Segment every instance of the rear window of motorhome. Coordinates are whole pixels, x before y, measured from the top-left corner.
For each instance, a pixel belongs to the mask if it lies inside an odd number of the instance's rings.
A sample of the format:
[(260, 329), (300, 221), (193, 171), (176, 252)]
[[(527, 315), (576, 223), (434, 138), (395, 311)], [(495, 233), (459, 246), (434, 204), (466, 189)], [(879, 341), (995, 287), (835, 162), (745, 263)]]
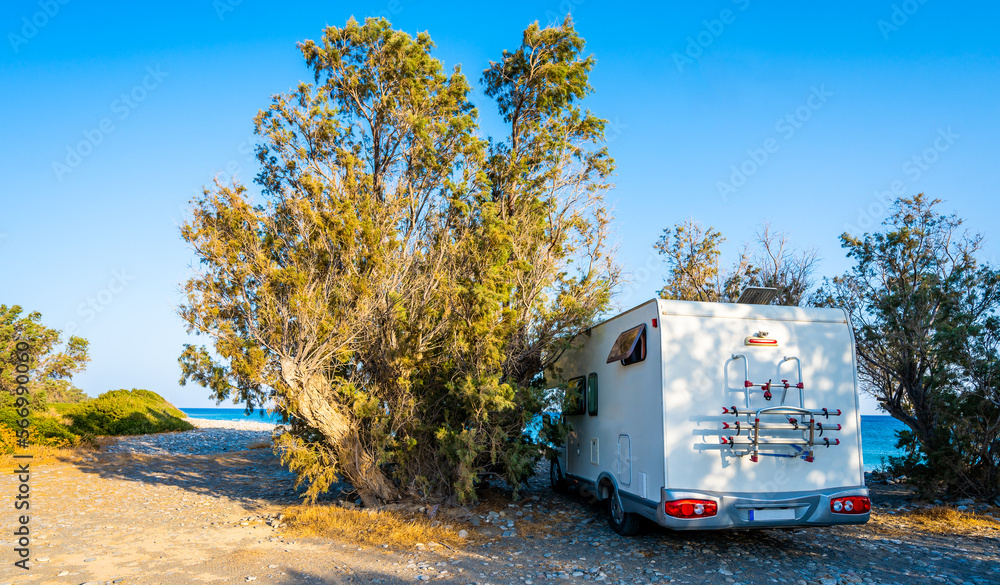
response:
[(582, 375), (581, 377), (570, 379), (567, 384), (566, 395), (564, 403), (564, 415), (578, 415), (583, 414), (586, 410), (586, 388), (585, 379)]
[(623, 365), (629, 365), (644, 360), (646, 355), (646, 327), (644, 323), (627, 330), (619, 335), (608, 356), (606, 363), (611, 363), (615, 361), (621, 361)]
[(596, 373), (590, 373), (588, 377), (587, 386), (587, 409), (589, 415), (594, 416), (598, 414), (598, 377)]

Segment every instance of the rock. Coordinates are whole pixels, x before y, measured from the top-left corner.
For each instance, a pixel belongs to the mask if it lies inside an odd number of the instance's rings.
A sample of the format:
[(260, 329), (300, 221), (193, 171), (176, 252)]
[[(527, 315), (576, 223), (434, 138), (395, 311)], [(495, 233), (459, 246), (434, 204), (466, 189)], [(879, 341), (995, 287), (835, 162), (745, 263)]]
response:
[(64, 570), (59, 573), (58, 574), (59, 577), (64, 576), (69, 574), (69, 571)]
[(92, 562), (96, 561), (96, 558), (92, 557), (90, 557), (84, 559), (84, 562)]
[(254, 581), (258, 578), (255, 576), (248, 576), (244, 578), (246, 582)]
[(516, 534), (516, 532), (512, 530), (507, 530), (502, 533), (502, 537), (514, 537)]
[(458, 532), (458, 536), (463, 539), (468, 538), (468, 533), (467, 531), (463, 529)]

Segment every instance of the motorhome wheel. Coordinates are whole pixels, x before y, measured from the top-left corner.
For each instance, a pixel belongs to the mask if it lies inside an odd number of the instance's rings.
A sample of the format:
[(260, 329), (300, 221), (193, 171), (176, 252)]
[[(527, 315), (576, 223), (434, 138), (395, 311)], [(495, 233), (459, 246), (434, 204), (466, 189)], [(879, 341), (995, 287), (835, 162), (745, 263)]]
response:
[(566, 480), (562, 473), (557, 459), (552, 459), (550, 466), (550, 483), (553, 490), (557, 493), (564, 493), (567, 491), (568, 485)]
[(613, 492), (607, 499), (608, 503), (608, 516), (609, 524), (613, 531), (624, 536), (629, 536), (637, 534), (641, 527), (641, 518), (635, 514), (625, 512), (621, 506), (618, 494)]

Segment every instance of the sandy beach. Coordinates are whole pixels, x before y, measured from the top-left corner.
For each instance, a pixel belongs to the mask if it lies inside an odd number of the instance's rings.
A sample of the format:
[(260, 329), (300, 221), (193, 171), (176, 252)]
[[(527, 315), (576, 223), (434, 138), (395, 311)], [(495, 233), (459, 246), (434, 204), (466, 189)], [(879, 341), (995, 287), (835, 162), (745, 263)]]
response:
[[(292, 538), (284, 535), (280, 515), (285, 507), (298, 502), (293, 476), (282, 468), (268, 448), (247, 449), (268, 436), (273, 425), (255, 422), (193, 421), (198, 430), (163, 435), (128, 437), (94, 455), (31, 468), (30, 571), (14, 567), (14, 542), (8, 529), (1, 538), (6, 561), (0, 569), (0, 583), (71, 584), (301, 583), (399, 583), (431, 580), (448, 583), (531, 585), (558, 581), (615, 583), (783, 583), (801, 585), (947, 583), (962, 585), (1000, 582), (1000, 529), (986, 528), (966, 534), (943, 534), (910, 529), (893, 522), (910, 508), (910, 493), (899, 486), (879, 486), (874, 491), (874, 521), (865, 526), (740, 532), (672, 533), (652, 527), (637, 537), (620, 537), (605, 526), (603, 510), (576, 497), (551, 494), (544, 476), (535, 477), (517, 504), (494, 498), (471, 509), (464, 519), (453, 521), (474, 535), (475, 543), (456, 550), (430, 544), (403, 551), (316, 538)], [(17, 477), (6, 473), (0, 483), (4, 494), (14, 494)], [(15, 518), (13, 508), (8, 508), (6, 524)]]

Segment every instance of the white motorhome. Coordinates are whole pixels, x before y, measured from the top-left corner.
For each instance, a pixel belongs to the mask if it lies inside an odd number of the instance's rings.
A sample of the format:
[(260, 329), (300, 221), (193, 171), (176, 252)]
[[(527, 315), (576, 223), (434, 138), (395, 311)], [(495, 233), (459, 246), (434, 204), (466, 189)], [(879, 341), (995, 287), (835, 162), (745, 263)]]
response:
[(550, 470), (553, 488), (577, 487), (606, 502), (610, 527), (622, 534), (636, 533), (642, 516), (668, 528), (683, 530), (808, 526), (863, 523), (869, 519), (870, 502), (864, 482), (854, 336), (845, 310), (734, 303), (707, 303), (653, 299), (580, 333), (558, 361), (552, 374), (575, 400), (563, 415), (572, 428)]

